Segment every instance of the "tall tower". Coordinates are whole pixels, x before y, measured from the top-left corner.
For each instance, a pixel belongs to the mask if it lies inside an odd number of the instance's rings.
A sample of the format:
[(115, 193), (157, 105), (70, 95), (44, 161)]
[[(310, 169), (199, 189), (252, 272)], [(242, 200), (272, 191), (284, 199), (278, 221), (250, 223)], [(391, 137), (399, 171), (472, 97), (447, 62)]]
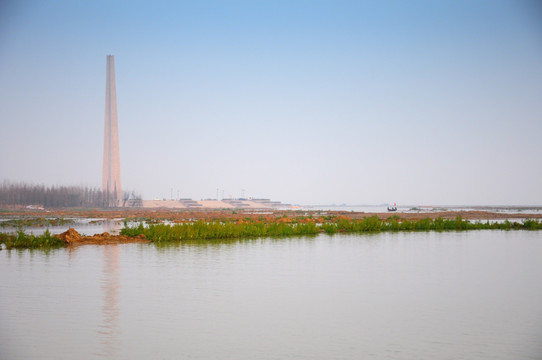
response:
[(116, 93), (114, 59), (114, 55), (107, 55), (106, 82), (105, 120), (104, 135), (104, 146), (103, 169), (102, 188), (105, 198), (105, 206), (121, 206), (122, 195), (120, 173), (120, 165), (118, 131), (117, 104)]

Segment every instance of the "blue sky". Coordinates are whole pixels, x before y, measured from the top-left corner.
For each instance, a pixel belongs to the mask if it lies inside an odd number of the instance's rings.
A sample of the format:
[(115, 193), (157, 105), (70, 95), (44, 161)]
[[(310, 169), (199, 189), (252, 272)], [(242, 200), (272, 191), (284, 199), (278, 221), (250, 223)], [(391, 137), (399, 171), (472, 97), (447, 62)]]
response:
[(0, 179), (33, 183), (101, 186), (106, 54), (115, 55), (123, 188), (141, 193), (147, 199), (177, 196), (199, 199), (225, 195), (263, 197), (299, 204), (335, 203), (374, 204), (394, 201), (400, 204), (542, 204), (542, 161), (542, 4), (536, 1), (174, 1), (170, 2), (106, 1), (7, 1), (0, 4)]

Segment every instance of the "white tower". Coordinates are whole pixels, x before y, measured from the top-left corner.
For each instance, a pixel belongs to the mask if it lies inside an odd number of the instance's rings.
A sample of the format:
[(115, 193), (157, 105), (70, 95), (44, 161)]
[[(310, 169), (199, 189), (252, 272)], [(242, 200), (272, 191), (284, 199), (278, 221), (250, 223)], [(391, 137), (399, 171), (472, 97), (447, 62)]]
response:
[(107, 55), (106, 82), (105, 122), (104, 133), (104, 146), (103, 169), (102, 188), (105, 198), (105, 206), (111, 206), (116, 207), (121, 205), (122, 195), (120, 172), (120, 159), (119, 152), (118, 129), (117, 107), (115, 77), (114, 55)]

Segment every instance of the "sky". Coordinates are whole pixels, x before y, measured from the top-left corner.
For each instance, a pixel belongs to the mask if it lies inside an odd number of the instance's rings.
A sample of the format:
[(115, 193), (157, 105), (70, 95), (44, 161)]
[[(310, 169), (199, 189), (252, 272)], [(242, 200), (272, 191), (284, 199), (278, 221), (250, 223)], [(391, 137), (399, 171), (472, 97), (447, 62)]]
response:
[(0, 181), (101, 187), (105, 101), (106, 55), (115, 56), (122, 189), (136, 191), (145, 199), (179, 197), (199, 200), (219, 196), (268, 198), (294, 204), (379, 204), (386, 203), (430, 205), (542, 205), (542, 2), (534, 0), (318, 1), (245, 0), (227, 1), (1, 1), (0, 5)]

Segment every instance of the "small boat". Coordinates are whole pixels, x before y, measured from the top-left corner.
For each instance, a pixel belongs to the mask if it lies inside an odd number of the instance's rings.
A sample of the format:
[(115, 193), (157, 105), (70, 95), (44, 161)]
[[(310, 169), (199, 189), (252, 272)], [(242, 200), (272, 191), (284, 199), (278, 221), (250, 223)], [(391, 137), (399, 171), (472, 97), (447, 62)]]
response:
[(397, 207), (395, 202), (393, 205), (394, 206), (390, 208), (389, 205), (387, 209), (390, 213), (391, 212), (397, 211)]

